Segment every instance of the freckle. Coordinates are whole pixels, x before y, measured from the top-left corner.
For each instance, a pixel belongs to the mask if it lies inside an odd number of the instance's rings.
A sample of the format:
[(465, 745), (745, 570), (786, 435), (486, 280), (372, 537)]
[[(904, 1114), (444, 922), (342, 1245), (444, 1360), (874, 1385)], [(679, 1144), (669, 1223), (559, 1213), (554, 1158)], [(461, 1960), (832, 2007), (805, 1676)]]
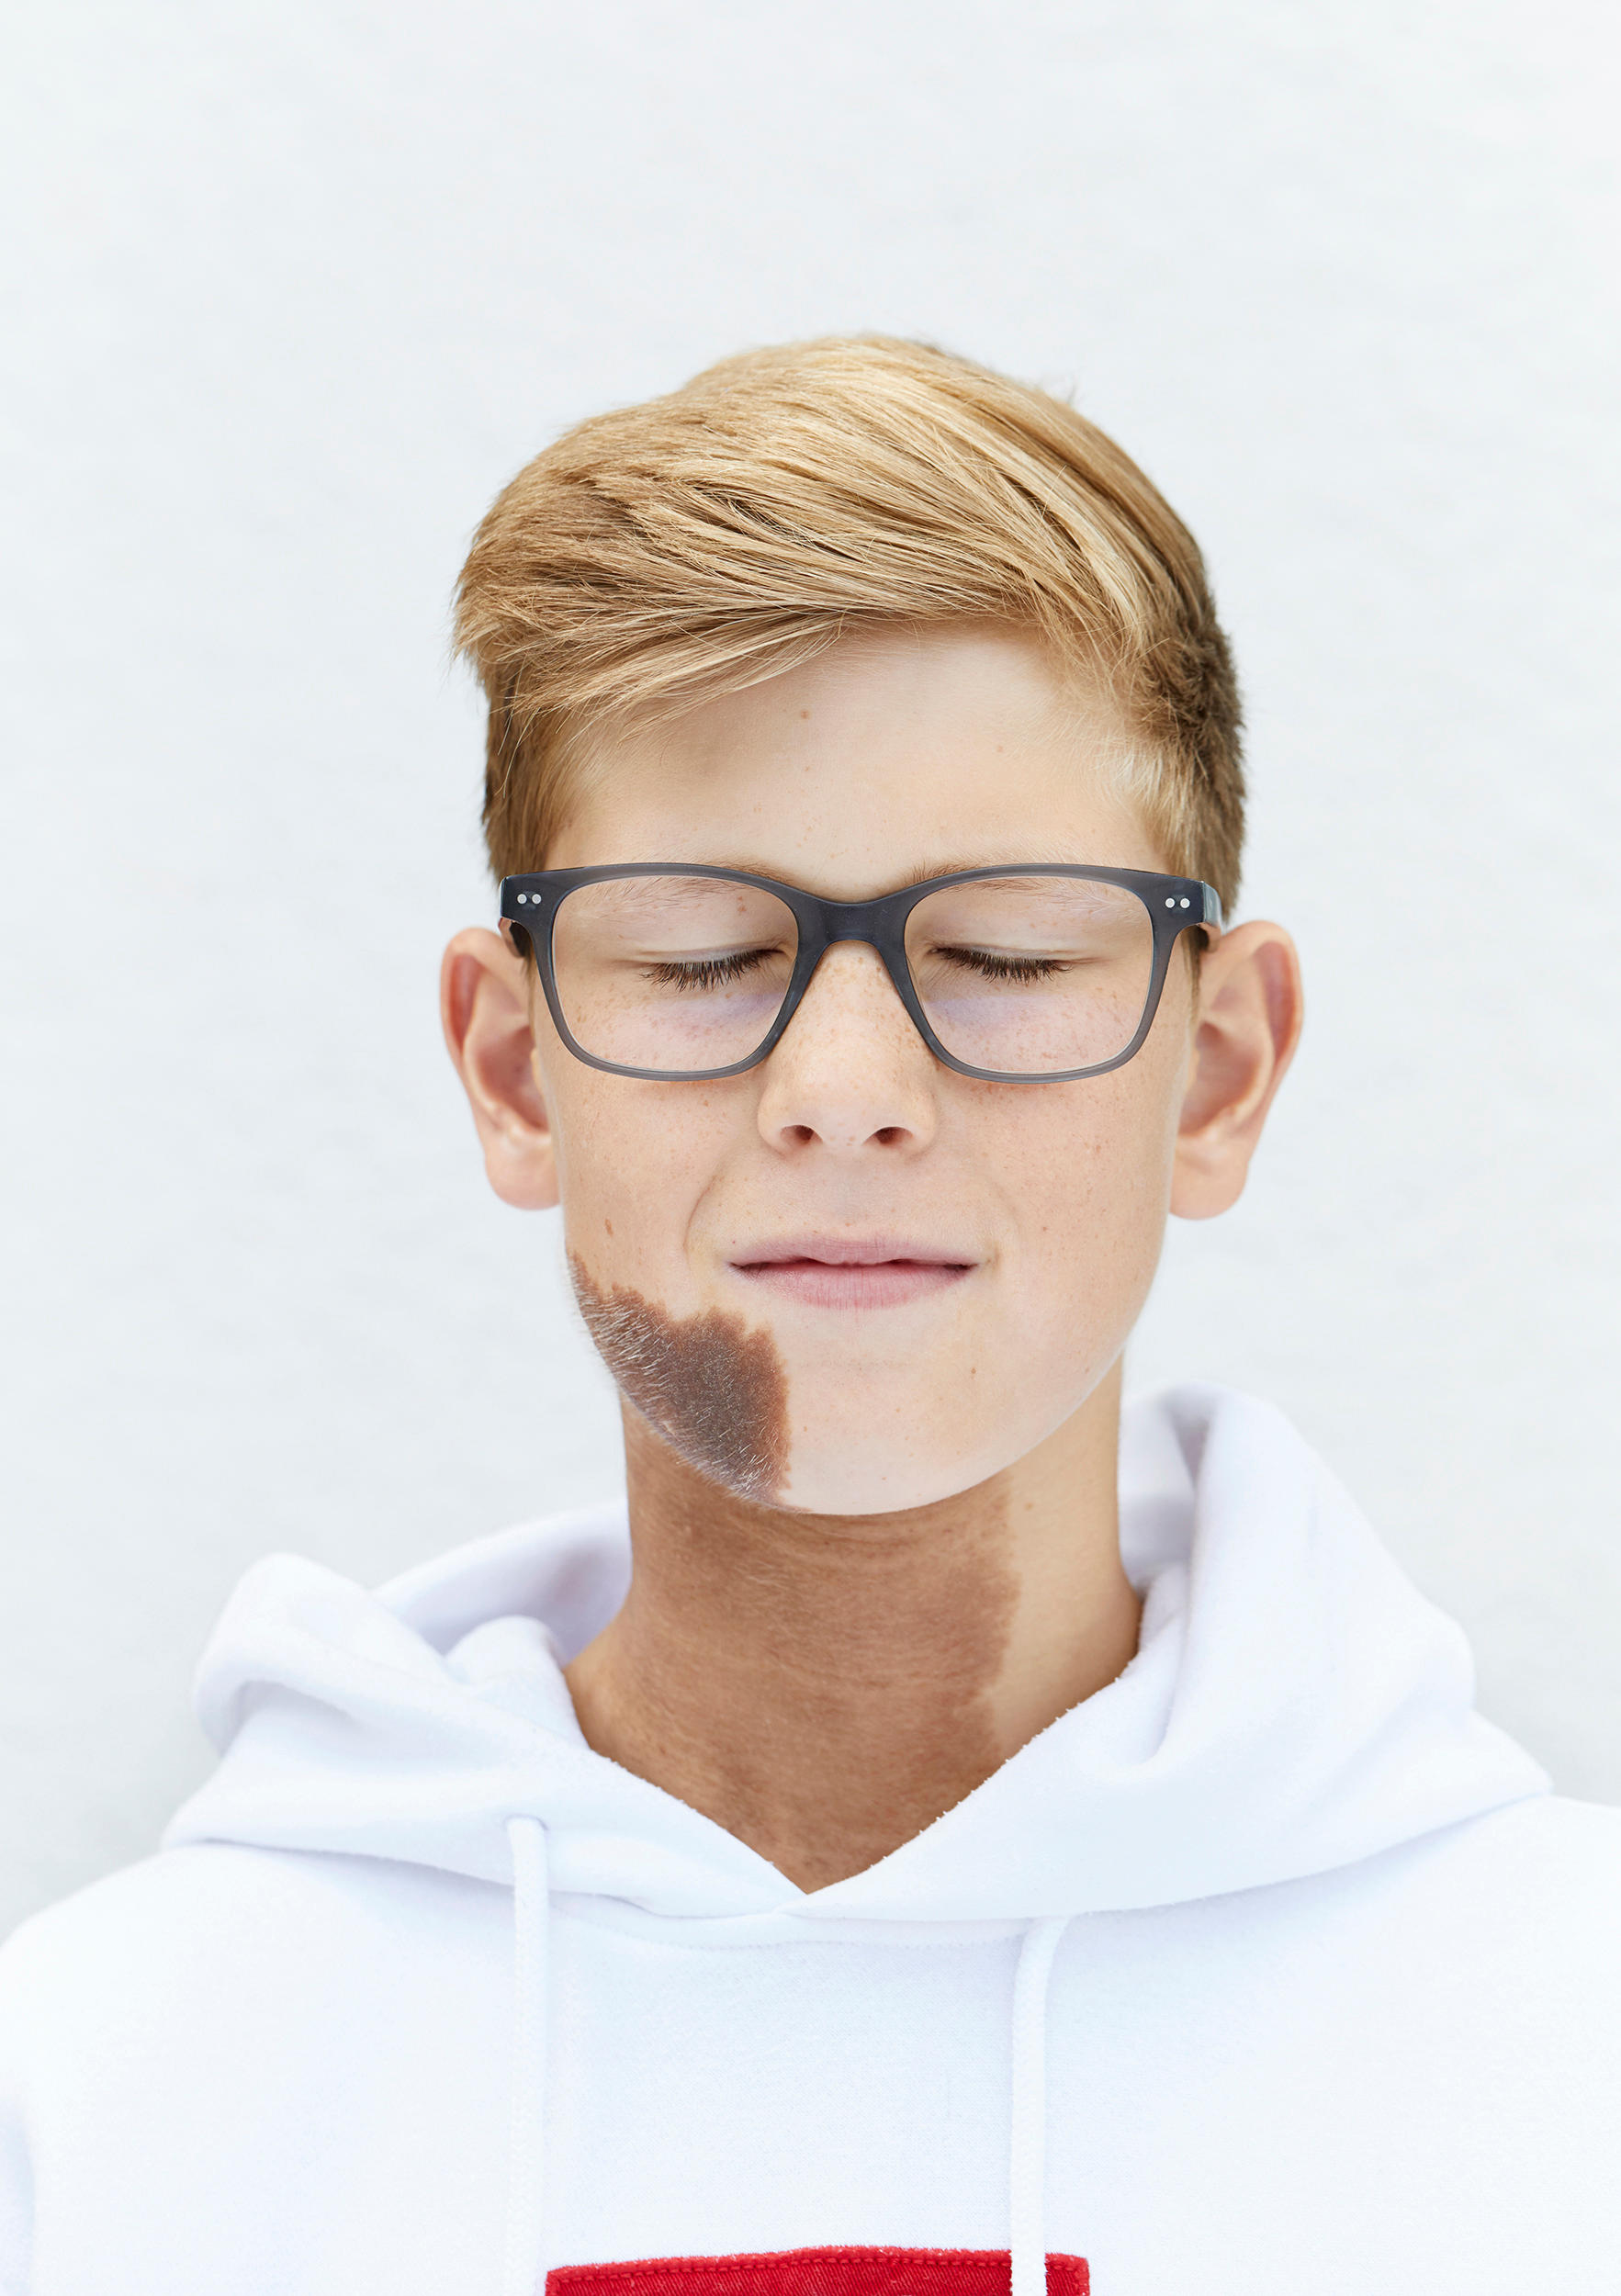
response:
[(614, 1233), (614, 1229), (611, 1220), (604, 1218), (604, 1229), (607, 1236), (612, 1237)]
[(799, 714), (801, 720), (808, 720), (811, 713), (806, 709), (802, 709)]

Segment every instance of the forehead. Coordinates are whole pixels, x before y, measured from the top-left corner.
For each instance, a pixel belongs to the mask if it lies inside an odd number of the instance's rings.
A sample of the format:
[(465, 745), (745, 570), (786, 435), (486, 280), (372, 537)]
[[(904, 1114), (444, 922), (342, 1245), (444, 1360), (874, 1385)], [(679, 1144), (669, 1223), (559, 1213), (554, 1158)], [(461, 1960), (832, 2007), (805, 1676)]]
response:
[(843, 639), (808, 664), (668, 720), (601, 738), (583, 759), (576, 797), (546, 859), (553, 867), (649, 860), (700, 861), (755, 869), (840, 897), (862, 897), (923, 875), (997, 861), (1046, 860), (1145, 867), (1164, 866), (1121, 789), (1129, 737), (1109, 695), (1057, 671), (1038, 641), (1004, 629), (891, 631)]

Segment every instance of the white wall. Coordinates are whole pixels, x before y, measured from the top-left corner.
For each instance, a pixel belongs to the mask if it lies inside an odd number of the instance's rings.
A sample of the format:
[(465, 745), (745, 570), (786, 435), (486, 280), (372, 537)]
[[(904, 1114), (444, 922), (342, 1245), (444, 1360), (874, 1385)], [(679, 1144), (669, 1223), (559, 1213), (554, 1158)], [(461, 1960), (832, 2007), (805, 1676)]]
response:
[(206, 1759), (186, 1706), (189, 1665), (235, 1573), (267, 1548), (291, 1545), (365, 1579), (614, 1480), (614, 1414), (559, 1288), (555, 1232), (488, 1197), (434, 1028), (435, 958), (451, 929), (490, 913), (476, 838), (477, 710), (445, 660), (446, 599), (467, 533), (496, 487), (561, 424), (760, 340), (850, 328), (916, 332), (1064, 385), (1146, 465), (1206, 543), (1247, 677), (1255, 798), (1250, 905), (1297, 925), (1315, 996), (1308, 1042), (1245, 1204), (1223, 1223), (1175, 1233), (1134, 1370), (1214, 1375), (1272, 1391), (1335, 1462), (1422, 1581), (1472, 1629), (1487, 1705), (1579, 1792), (1621, 1799), (1621, 1581), (1614, 1492), (1616, 1238), (1615, 162), (1613, 15), (1579, 0), (1310, 0), (594, 2), (573, 9), (501, 0), (57, 0), (15, 16), (1, 163), (11, 179), (1, 321), (13, 513), (4, 561), (5, 1453), (0, 1503), (0, 1923), (144, 1849)]

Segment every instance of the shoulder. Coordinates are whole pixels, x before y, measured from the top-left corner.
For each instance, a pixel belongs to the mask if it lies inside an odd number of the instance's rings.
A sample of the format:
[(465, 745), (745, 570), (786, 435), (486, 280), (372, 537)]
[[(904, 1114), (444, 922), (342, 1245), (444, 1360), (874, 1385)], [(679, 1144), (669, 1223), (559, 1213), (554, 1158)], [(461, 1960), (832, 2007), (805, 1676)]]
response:
[(1512, 1996), (1565, 2015), (1572, 2031), (1584, 2030), (1615, 2069), (1621, 2062), (1621, 1809), (1542, 1795), (1458, 1829), (1450, 1892), (1454, 1921), (1479, 1938), (1482, 1966), (1500, 1973)]
[[(1115, 1950), (1140, 1980), (1174, 1984), (1191, 2023), (1224, 2028), (1237, 2003), (1247, 2003), (1251, 2034), (1285, 2035), (1318, 2022), (1358, 2040), (1367, 2058), (1406, 2066), (1411, 2078), (1503, 2088), (1517, 2060), (1563, 2077), (1571, 2098), (1605, 2099), (1609, 2116), (1621, 2098), (1621, 1811), (1539, 1795), (1406, 1842), (1353, 1864), (1265, 1887), (1107, 1919)], [(1081, 1956), (1069, 1955), (1065, 1974), (1079, 1977)]]
[(252, 1851), (222, 1846), (163, 1852), (94, 1883), (24, 1922), (0, 1949), (0, 2045), (8, 2060), (35, 2039), (55, 2047), (73, 2027), (99, 2025), (114, 2003), (126, 2018), (150, 1993), (165, 1988), (175, 1972), (204, 1970), (218, 1940), (251, 1937), (254, 1924), (286, 1895), (285, 1863)]
[(1577, 2074), (1615, 2102), (1621, 2088), (1621, 1978), (1616, 1908), (1621, 1905), (1621, 1810), (1538, 1795), (1428, 1836), (1308, 1888), (1318, 1901), (1323, 1935), (1335, 1941), (1336, 1981), (1361, 1994), (1370, 2024), (1388, 2017), (1442, 2043), (1447, 2035), (1472, 2034), (1479, 2044)]
[[(507, 1994), (498, 1977), (510, 1965), (508, 1894), (491, 1885), (377, 1859), (208, 1843), (169, 1850), (90, 1887), (25, 1924), (0, 1954), (0, 2290), (27, 2287), (34, 2232), (55, 2257), (51, 2286), (147, 2291), (255, 2287), (249, 2254), (276, 2258), (286, 2227), (311, 2210), (325, 2229), (355, 2220), (333, 2192), (395, 2191), (401, 2173), (429, 2188), (457, 2144), (465, 2165), (470, 2137), (498, 2124)], [(422, 2110), (423, 2066), (456, 2112)], [(441, 2258), (434, 2284), (454, 2284), (454, 2261)]]
[(173, 1848), (103, 1879), (23, 1923), (0, 1951), (0, 2083), (15, 2082), (28, 2065), (55, 2076), (80, 2049), (104, 2056), (115, 2040), (140, 2057), (149, 2047), (169, 2050), (210, 2031), (239, 2030), (284, 2014), (294, 1995), (313, 2008), (354, 1987), (356, 1970), (380, 1971), (393, 1956), (444, 1950), (453, 1963), (470, 1925), (481, 1932), (494, 1891), (461, 1878), (367, 1859), (206, 1843)]
[[(1616, 1907), (1621, 1901), (1621, 1809), (1537, 1794), (1418, 1839), (1335, 1875), (1323, 1876), (1319, 1888), (1366, 1919), (1369, 1926), (1449, 1952), (1458, 1961), (1518, 1961), (1527, 1970), (1557, 1981), (1560, 1970), (1615, 1964)], [(1621, 1986), (1615, 1986), (1615, 2005), (1621, 2009)]]
[(1528, 1797), (1452, 1829), (1434, 1841), (1414, 1845), (1417, 1870), (1432, 1869), (1440, 1886), (1475, 1890), (1489, 1885), (1489, 1902), (1498, 1920), (1513, 1929), (1531, 1919), (1545, 1937), (1552, 1931), (1572, 1940), (1587, 1931), (1614, 1953), (1616, 1936), (1616, 1905), (1621, 1899), (1621, 1809), (1551, 1795)]

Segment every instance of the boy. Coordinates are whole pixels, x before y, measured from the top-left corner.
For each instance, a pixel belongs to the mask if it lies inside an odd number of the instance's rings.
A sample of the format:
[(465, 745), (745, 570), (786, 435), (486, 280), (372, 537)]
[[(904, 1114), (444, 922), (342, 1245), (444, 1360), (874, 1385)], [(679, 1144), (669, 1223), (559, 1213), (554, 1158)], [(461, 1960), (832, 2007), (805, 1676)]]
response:
[(582, 425), (520, 474), (482, 526), (461, 580), (458, 633), (490, 698), (488, 826), (503, 929), (459, 934), (445, 962), (445, 1026), (498, 1193), (517, 1207), (560, 1207), (582, 1317), (624, 1391), (629, 1509), (490, 1537), (373, 1595), (290, 1557), (249, 1574), (204, 1661), (200, 1703), (226, 1758), (154, 1859), (29, 1925), (6, 1955), (0, 2287), (39, 2296), (622, 2290), (625, 2296), (1454, 2296), (1618, 2286), (1616, 1816), (1554, 1802), (1536, 1765), (1474, 1714), (1462, 1640), (1403, 1581), (1322, 1468), (1267, 1406), (1201, 1388), (1120, 1412), (1120, 1356), (1153, 1277), (1166, 1211), (1209, 1217), (1235, 1199), (1300, 1020), (1293, 950), (1276, 926), (1232, 926), (1243, 819), (1235, 691), (1196, 547), (1140, 472), (1066, 407), (951, 357), (884, 341), (816, 343), (731, 361), (664, 400)]

